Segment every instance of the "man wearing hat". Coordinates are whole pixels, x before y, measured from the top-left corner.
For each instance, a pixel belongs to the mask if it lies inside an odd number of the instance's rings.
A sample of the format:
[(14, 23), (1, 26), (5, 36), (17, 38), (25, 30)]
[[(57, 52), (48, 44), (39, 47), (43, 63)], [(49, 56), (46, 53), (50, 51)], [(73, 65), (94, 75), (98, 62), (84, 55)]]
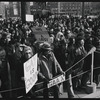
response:
[[(49, 96), (48, 92), (49, 92), (47, 87), (47, 83), (51, 80), (54, 79), (52, 78), (60, 74), (64, 74), (63, 70), (62, 70), (60, 65), (56, 59), (54, 53), (53, 53), (49, 43), (45, 42), (41, 44), (41, 53), (39, 55), (39, 62), (38, 67), (40, 80), (41, 78), (43, 82), (44, 79), (44, 88), (47, 88), (43, 90), (43, 94), (44, 98), (49, 98)], [(54, 95), (54, 98), (59, 98), (59, 85), (56, 85), (52, 87)]]

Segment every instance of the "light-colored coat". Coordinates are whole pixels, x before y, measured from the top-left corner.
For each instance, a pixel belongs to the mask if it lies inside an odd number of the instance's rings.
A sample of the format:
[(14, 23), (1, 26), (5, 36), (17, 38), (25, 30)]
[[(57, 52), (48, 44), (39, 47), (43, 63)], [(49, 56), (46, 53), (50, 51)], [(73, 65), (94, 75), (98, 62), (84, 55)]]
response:
[(39, 76), (42, 78), (52, 79), (54, 77), (58, 75), (63, 73), (63, 70), (62, 70), (60, 65), (56, 59), (53, 53), (52, 52), (52, 56), (48, 59), (43, 55), (42, 56), (42, 52), (39, 57), (39, 61), (38, 66)]

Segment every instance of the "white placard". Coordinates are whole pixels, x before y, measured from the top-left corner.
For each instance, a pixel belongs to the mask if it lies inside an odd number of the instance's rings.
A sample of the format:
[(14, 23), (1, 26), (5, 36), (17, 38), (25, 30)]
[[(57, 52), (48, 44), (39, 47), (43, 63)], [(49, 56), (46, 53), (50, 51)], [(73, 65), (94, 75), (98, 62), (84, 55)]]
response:
[(56, 85), (65, 81), (65, 75), (62, 75), (58, 77), (53, 79), (54, 80), (50, 80), (48, 84), (48, 88), (52, 87), (52, 86)]
[(27, 13), (26, 17), (26, 21), (34, 21), (34, 16), (32, 15), (28, 15)]
[(37, 79), (37, 54), (34, 55), (34, 56), (24, 63), (24, 73), (25, 85), (26, 93), (28, 93), (34, 85), (36, 83)]

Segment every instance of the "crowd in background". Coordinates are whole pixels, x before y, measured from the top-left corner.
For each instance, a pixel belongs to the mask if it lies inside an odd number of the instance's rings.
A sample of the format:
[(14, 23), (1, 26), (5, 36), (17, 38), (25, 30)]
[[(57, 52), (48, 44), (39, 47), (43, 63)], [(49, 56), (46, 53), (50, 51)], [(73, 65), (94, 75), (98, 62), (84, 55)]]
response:
[[(57, 17), (51, 18), (53, 17), (45, 18), (38, 18), (33, 21), (35, 22), (30, 22), (22, 23), (22, 19), (12, 19), (10, 18), (6, 20), (0, 21), (0, 77), (1, 81), (0, 82), (1, 88), (0, 90), (6, 90), (10, 88), (10, 82), (7, 80), (10, 80), (9, 73), (9, 69), (10, 71), (11, 77), (11, 88), (14, 88), (23, 87), (24, 85), (23, 81), (22, 76), (24, 76), (23, 67), (23, 62), (25, 62), (26, 61), (25, 56), (25, 47), (31, 47), (33, 55), (37, 54), (36, 53), (40, 54), (41, 52), (41, 48), (40, 44), (42, 43), (37, 42), (35, 35), (31, 28), (34, 27), (42, 27), (42, 26), (46, 28), (51, 39), (50, 45), (54, 54), (62, 69), (64, 71), (68, 70), (69, 68), (80, 60), (88, 54), (92, 47), (96, 47), (96, 49), (99, 53), (100, 49), (100, 19), (98, 18), (93, 18), (95, 19), (89, 18), (69, 17), (59, 16), (61, 17)], [(89, 74), (90, 72), (83, 75), (72, 78), (74, 76), (91, 69), (91, 55), (90, 55), (86, 57), (86, 58), (76, 65), (66, 73), (66, 79), (70, 79), (65, 84), (67, 88), (69, 98), (74, 96), (75, 95), (74, 90), (79, 90), (86, 86), (89, 79)], [(93, 80), (98, 86), (99, 82), (98, 77), (100, 73), (99, 74), (99, 69), (94, 71), (94, 80)], [(98, 58), (99, 60), (99, 54), (95, 53), (94, 63), (94, 67), (99, 67), (100, 65)], [(13, 92), (13, 97), (18, 97), (19, 95), (23, 95), (23, 91), (18, 90)], [(5, 92), (1, 93), (2, 98), (3, 97), (9, 97), (9, 92)], [(10, 65), (10, 69), (9, 68)]]

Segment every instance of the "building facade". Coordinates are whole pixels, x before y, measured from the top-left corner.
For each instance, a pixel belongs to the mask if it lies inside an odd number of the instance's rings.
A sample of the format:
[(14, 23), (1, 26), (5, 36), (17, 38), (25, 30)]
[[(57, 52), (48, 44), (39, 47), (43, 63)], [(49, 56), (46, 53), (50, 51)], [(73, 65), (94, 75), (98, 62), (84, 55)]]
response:
[(82, 3), (80, 2), (61, 2), (60, 5), (60, 12), (61, 14), (72, 15), (82, 15)]
[(49, 7), (52, 13), (60, 15), (82, 15), (82, 2), (48, 2), (47, 6), (47, 8), (49, 4)]
[(4, 3), (0, 2), (0, 14), (1, 18), (5, 18), (6, 17), (5, 12), (6, 5), (5, 7)]
[(86, 16), (91, 15), (92, 11), (92, 2), (84, 2), (84, 15), (88, 15)]
[(8, 7), (9, 11), (9, 17), (21, 17), (21, 12), (20, 11), (21, 9), (20, 2), (9, 2), (9, 9)]
[(91, 2), (92, 9), (91, 12), (92, 15), (100, 15), (100, 2)]
[[(100, 2), (84, 2), (84, 7), (84, 9), (82, 5), (83, 3), (81, 2), (31, 2), (31, 5), (29, 5), (30, 3), (29, 1), (28, 6), (26, 11), (28, 12), (30, 9), (30, 14), (34, 15), (38, 13), (41, 14), (42, 10), (44, 9), (49, 11), (54, 14), (58, 16), (61, 15), (65, 15), (82, 16), (83, 12), (85, 16), (86, 15), (100, 15)], [(9, 9), (7, 8), (9, 11), (6, 12), (8, 12), (7, 15), (9, 15), (11, 17), (21, 17), (21, 6), (20, 2), (9, 2)], [(82, 10), (83, 8), (84, 10), (84, 11)]]
[(96, 16), (100, 15), (100, 2), (84, 2), (84, 14), (88, 16), (91, 15)]

